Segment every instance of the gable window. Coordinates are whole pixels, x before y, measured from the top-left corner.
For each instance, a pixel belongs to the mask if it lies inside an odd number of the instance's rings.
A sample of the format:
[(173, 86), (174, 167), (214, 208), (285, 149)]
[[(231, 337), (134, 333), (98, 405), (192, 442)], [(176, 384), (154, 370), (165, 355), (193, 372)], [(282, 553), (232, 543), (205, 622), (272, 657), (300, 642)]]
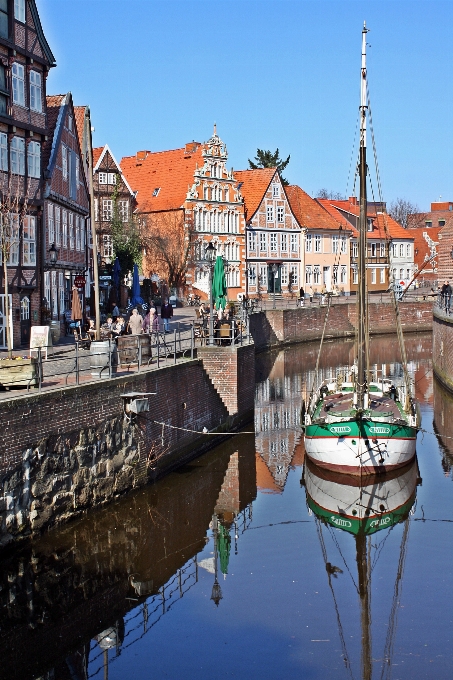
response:
[(74, 234), (74, 214), (71, 212), (69, 212), (69, 249), (74, 250), (75, 241)]
[(98, 175), (98, 180), (99, 184), (107, 184), (108, 182), (108, 173), (103, 172), (99, 172)]
[(108, 173), (108, 184), (116, 185), (117, 181), (117, 177), (116, 173)]
[(14, 62), (12, 68), (12, 76), (13, 98), (13, 102), (22, 106), (25, 106), (25, 88), (24, 65)]
[(63, 247), (67, 248), (68, 242), (68, 214), (66, 210), (62, 210), (62, 227), (63, 243)]
[(67, 148), (63, 143), (61, 148), (62, 154), (62, 170), (63, 180), (67, 181), (68, 177), (68, 150)]
[(312, 252), (312, 234), (307, 234), (306, 239), (306, 252)]
[(103, 199), (103, 221), (110, 221), (112, 220), (113, 212), (113, 200), (109, 199)]
[(48, 234), (48, 240), (49, 244), (55, 243), (55, 234), (54, 211), (54, 207), (52, 203), (47, 203), (47, 212)]
[(275, 233), (271, 233), (270, 236), (270, 249), (272, 252), (276, 252), (277, 250), (277, 234)]
[(318, 253), (322, 252), (322, 246), (321, 235), (315, 235), (315, 252)]
[(118, 208), (119, 216), (122, 222), (127, 222), (129, 218), (129, 204), (127, 200), (120, 200), (118, 203)]
[(55, 207), (54, 213), (55, 217), (55, 242), (57, 246), (61, 245), (61, 215), (60, 208), (56, 206)]
[(0, 170), (7, 171), (8, 169), (8, 154), (7, 137), (7, 133), (0, 133)]
[(70, 198), (77, 200), (77, 192), (78, 186), (76, 181), (77, 177), (77, 170), (78, 158), (74, 151), (68, 149), (69, 188)]
[(14, 136), (11, 142), (10, 149), (10, 154), (11, 170), (13, 174), (25, 175), (25, 139), (20, 137)]
[(260, 247), (260, 252), (266, 252), (267, 250), (267, 234), (263, 232), (261, 232), (259, 237)]
[(274, 184), (272, 190), (272, 194), (273, 198), (279, 198), (280, 196), (280, 187), (278, 184)]
[(25, 23), (25, 0), (14, 0), (14, 18), (23, 23)]
[(8, 39), (8, 0), (0, 0), (0, 36)]
[(41, 147), (40, 143), (36, 142), (29, 142), (27, 150), (28, 174), (30, 177), (39, 178), (40, 176), (40, 159)]
[(37, 112), (42, 112), (42, 88), (41, 73), (32, 70), (30, 73), (30, 108)]
[(278, 208), (277, 206), (277, 221), (280, 222), (284, 222), (284, 208), (283, 206), (279, 206)]
[(23, 266), (36, 266), (36, 217), (32, 216), (26, 216), (23, 221)]
[(288, 242), (287, 235), (286, 233), (282, 233), (281, 236), (281, 251), (283, 252), (287, 252), (288, 248)]
[(273, 206), (267, 206), (267, 220), (268, 222), (272, 222), (274, 221), (274, 217)]

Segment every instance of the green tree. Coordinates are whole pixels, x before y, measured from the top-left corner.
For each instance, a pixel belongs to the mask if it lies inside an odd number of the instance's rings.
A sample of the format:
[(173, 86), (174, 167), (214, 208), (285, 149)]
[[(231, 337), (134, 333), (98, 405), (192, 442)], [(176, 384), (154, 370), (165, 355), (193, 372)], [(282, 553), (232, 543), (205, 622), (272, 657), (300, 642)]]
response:
[(114, 256), (119, 258), (122, 273), (125, 273), (132, 269), (135, 262), (141, 270), (143, 246), (142, 240), (136, 220), (132, 217), (125, 223), (121, 218), (118, 207), (118, 188), (116, 185), (112, 194), (113, 206), (113, 215), (111, 223), (111, 232), (113, 244)]
[[(280, 176), (290, 162), (290, 156), (289, 154), (286, 160), (280, 159), (278, 147), (274, 153), (269, 150), (264, 150), (257, 148), (257, 154), (254, 161), (248, 160), (250, 169), (269, 168), (278, 168)], [(286, 187), (289, 183), (282, 175), (281, 178), (282, 182)]]

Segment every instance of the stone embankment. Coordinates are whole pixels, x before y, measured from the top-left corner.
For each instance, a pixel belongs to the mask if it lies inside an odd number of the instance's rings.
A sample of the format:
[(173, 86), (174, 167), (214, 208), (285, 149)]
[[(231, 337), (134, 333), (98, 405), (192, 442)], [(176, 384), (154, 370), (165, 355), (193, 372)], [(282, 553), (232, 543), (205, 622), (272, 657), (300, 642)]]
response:
[(432, 354), (433, 370), (436, 377), (450, 392), (453, 392), (453, 317), (437, 307), (433, 309), (433, 350)]

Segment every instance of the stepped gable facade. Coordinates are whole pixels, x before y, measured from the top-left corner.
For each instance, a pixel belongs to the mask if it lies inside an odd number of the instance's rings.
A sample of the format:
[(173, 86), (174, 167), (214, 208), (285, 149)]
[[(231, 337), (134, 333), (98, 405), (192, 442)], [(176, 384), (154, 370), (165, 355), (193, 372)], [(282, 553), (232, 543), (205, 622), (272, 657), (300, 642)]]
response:
[(297, 294), (303, 278), (301, 254), (301, 246), (302, 230), (292, 208), (278, 171), (275, 167), (235, 172), (238, 188), (244, 199), (244, 211), (247, 240), (246, 264), (247, 274), (247, 294), (251, 297), (267, 294), (288, 296)]
[[(60, 320), (64, 331), (64, 312), (70, 309), (71, 293), (76, 276), (83, 276), (87, 268), (87, 222), (90, 210), (89, 190), (84, 169), (74, 106), (71, 93), (64, 95), (55, 95), (46, 97), (48, 121), (48, 137), (43, 146), (43, 165), (44, 175), (43, 198), (44, 247), (43, 262), (43, 304), (52, 320)], [(57, 250), (57, 264), (52, 264), (49, 251), (53, 248)], [(81, 293), (82, 310), (85, 298)]]
[[(41, 324), (41, 281), (40, 256), (42, 244), (42, 148), (47, 132), (46, 109), (46, 80), (49, 69), (55, 65), (55, 59), (45, 38), (36, 6), (35, 0), (3, 0), (0, 4), (0, 190), (3, 201), (2, 213), (4, 217), (10, 216), (13, 225), (12, 242), (8, 259), (8, 292), (10, 296), (10, 323), (14, 347), (29, 345), (31, 326)], [(5, 285), (2, 266), (0, 293), (0, 349), (6, 348)]]
[[(245, 292), (245, 230), (243, 200), (234, 171), (227, 168), (228, 154), (226, 144), (218, 137), (215, 125), (211, 139), (204, 143), (193, 141), (178, 149), (160, 152), (141, 151), (132, 156), (121, 159), (121, 168), (131, 187), (136, 193), (138, 215), (146, 238), (158, 233), (168, 239), (170, 233), (183, 229), (185, 236), (184, 246), (168, 243), (189, 253), (186, 270), (185, 286), (188, 291), (198, 293), (203, 298), (208, 298), (209, 286), (208, 270), (203, 261), (206, 247), (211, 240), (216, 248), (216, 254), (224, 257), (229, 299), (235, 299), (239, 293)], [(143, 265), (145, 275), (155, 272), (163, 279), (168, 278), (168, 271), (160, 256), (151, 248), (147, 247)]]
[(453, 202), (448, 201), (444, 202), (437, 202), (431, 203), (431, 212), (413, 214), (408, 216), (408, 227), (412, 232), (414, 226), (421, 230), (422, 234), (426, 231), (428, 238), (433, 238), (434, 230), (438, 231), (437, 260), (437, 271), (433, 272), (432, 278), (433, 284), (436, 280), (441, 285), (448, 279), (452, 285), (453, 279)]
[(133, 214), (136, 206), (135, 199), (135, 193), (131, 188), (112, 152), (107, 144), (102, 147), (93, 148), (93, 182), (95, 227), (98, 241), (97, 245), (101, 258), (106, 264), (110, 264), (113, 258), (113, 243), (111, 231), (112, 221), (116, 215), (125, 225), (133, 219)]
[(337, 214), (335, 217), (317, 201), (311, 197), (298, 186), (287, 186), (286, 191), (293, 211), (302, 228), (303, 240), (301, 244), (301, 258), (305, 275), (302, 284), (306, 292), (320, 293), (324, 290), (330, 291), (334, 290), (342, 293), (349, 294), (351, 281), (350, 270), (350, 242), (355, 230), (348, 221)]

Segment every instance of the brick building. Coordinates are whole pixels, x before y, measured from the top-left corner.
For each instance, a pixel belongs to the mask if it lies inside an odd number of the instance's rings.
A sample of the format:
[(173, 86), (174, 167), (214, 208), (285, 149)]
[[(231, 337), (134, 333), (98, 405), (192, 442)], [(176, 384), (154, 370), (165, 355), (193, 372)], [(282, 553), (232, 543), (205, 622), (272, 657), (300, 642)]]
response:
[[(89, 192), (86, 174), (83, 168), (82, 152), (76, 120), (76, 113), (70, 92), (65, 95), (47, 96), (48, 136), (43, 148), (44, 188), (44, 233), (42, 257), (43, 261), (43, 306), (47, 308), (51, 319), (64, 321), (64, 312), (70, 308), (71, 292), (75, 277), (86, 274), (87, 266), (87, 221), (89, 217), (90, 205)], [(57, 261), (55, 265), (51, 264), (49, 252), (52, 247), (57, 249)], [(84, 309), (84, 295), (80, 301)]]
[(441, 283), (447, 279), (451, 282), (453, 278), (453, 202), (437, 202), (431, 203), (431, 212), (408, 215), (408, 225), (412, 232), (414, 225), (428, 234), (435, 233), (434, 230), (437, 230), (438, 237), (437, 254), (438, 252), (437, 265), (438, 265), (436, 275), (433, 279)]
[[(43, 247), (42, 232), (42, 166), (41, 159), (42, 147), (47, 134), (46, 109), (46, 79), (49, 69), (55, 65), (55, 59), (45, 38), (34, 0), (1, 0), (0, 8), (0, 191), (2, 195), (3, 215), (9, 214), (13, 226), (8, 265), (8, 285), (12, 312), (10, 316), (14, 345), (28, 345), (31, 324), (40, 324), (41, 290), (40, 253)], [(2, 268), (0, 295), (0, 349), (6, 346), (5, 287)]]
[[(121, 160), (121, 168), (132, 189), (136, 192), (138, 214), (146, 233), (164, 233), (168, 241), (168, 248), (178, 249), (182, 252), (188, 247), (189, 254), (185, 274), (185, 285), (189, 292), (195, 292), (206, 298), (208, 294), (208, 270), (203, 264), (204, 253), (209, 241), (214, 243), (217, 255), (223, 255), (227, 263), (226, 272), (229, 299), (236, 299), (239, 292), (245, 292), (245, 231), (242, 196), (235, 173), (225, 167), (228, 159), (227, 147), (219, 137), (214, 126), (214, 133), (207, 142), (201, 143), (193, 141), (178, 149), (160, 152), (142, 151)], [(150, 247), (145, 254), (143, 262), (144, 275), (155, 271), (165, 280), (170, 273), (161, 256)], [(177, 233), (185, 235), (177, 242)], [(174, 233), (174, 241), (168, 236)]]

